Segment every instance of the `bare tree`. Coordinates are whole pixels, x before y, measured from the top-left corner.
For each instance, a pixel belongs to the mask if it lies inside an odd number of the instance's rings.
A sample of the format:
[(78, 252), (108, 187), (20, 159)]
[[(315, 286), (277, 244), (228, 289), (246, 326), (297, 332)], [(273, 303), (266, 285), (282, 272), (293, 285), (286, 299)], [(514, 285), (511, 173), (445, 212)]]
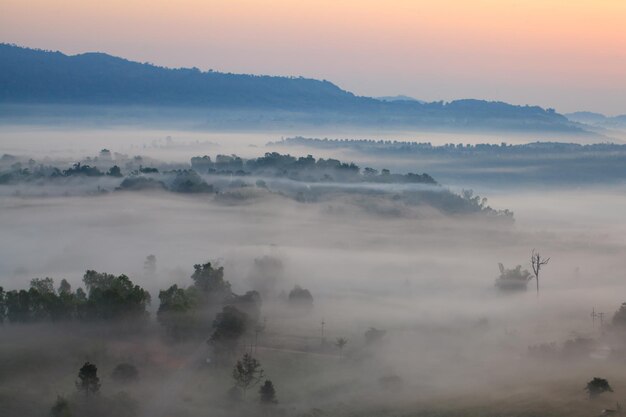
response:
[(540, 253), (533, 249), (531, 255), (531, 262), (536, 281), (537, 295), (539, 295), (539, 278), (540, 272), (543, 266), (548, 264), (551, 258), (543, 258)]

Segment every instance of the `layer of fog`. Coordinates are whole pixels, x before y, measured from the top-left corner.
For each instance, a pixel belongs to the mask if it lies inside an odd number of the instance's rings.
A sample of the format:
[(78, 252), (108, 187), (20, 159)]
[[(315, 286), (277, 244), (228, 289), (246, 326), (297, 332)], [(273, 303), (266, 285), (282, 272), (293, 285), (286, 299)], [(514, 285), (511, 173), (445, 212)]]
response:
[[(511, 226), (437, 214), (426, 210), (417, 218), (388, 218), (360, 210), (348, 203), (299, 203), (279, 196), (246, 204), (226, 204), (210, 197), (154, 193), (115, 193), (94, 197), (22, 198), (4, 195), (0, 200), (0, 285), (6, 289), (25, 288), (31, 278), (49, 276), (58, 282), (64, 277), (77, 288), (85, 269), (128, 275), (153, 294), (153, 312), (158, 306), (157, 291), (175, 283), (186, 286), (194, 264), (211, 260), (223, 265), (236, 293), (248, 290), (255, 258), (270, 254), (285, 263), (284, 279), (276, 290), (288, 290), (297, 284), (312, 290), (316, 307), (310, 315), (296, 318), (281, 313), (279, 299), (264, 300), (263, 314), (267, 319), (268, 332), (289, 350), (317, 344), (322, 319), (328, 340), (343, 336), (349, 339), (348, 357), (358, 355), (364, 332), (370, 325), (387, 331), (386, 342), (371, 359), (340, 361), (338, 357), (307, 358), (306, 366), (297, 354), (274, 357), (269, 350), (258, 354), (286, 406), (301, 410), (336, 404), (358, 407), (379, 401), (376, 378), (394, 375), (405, 381), (406, 390), (392, 397), (396, 404), (460, 399), (473, 404), (543, 390), (552, 383), (553, 401), (583, 397), (582, 386), (594, 375), (619, 378), (624, 365), (600, 359), (571, 364), (534, 363), (526, 357), (529, 345), (548, 342), (561, 343), (575, 336), (599, 336), (589, 317), (592, 307), (609, 315), (625, 300), (626, 228), (622, 220), (626, 199), (622, 187), (559, 191), (509, 192), (483, 188), (494, 207), (513, 209), (517, 221)], [(2, 131), (0, 153), (38, 153), (66, 157), (94, 154), (105, 147), (118, 152), (144, 154), (163, 160), (186, 160), (204, 152), (205, 148), (163, 149), (149, 141), (162, 139), (163, 132), (61, 132), (48, 143), (30, 133)], [(532, 291), (513, 295), (499, 295), (494, 286), (499, 261), (510, 267), (520, 264), (527, 268), (533, 247), (553, 259), (542, 274), (540, 297)], [(206, 144), (206, 153), (235, 153), (245, 156), (260, 156), (268, 139), (266, 135), (238, 136), (174, 133), (175, 140), (220, 142), (218, 147)], [(203, 379), (202, 372), (147, 375), (144, 387), (133, 393), (149, 404), (179, 377), (189, 386)], [(169, 406), (186, 408), (188, 415), (203, 415), (211, 404), (202, 398), (203, 391), (185, 393), (193, 400), (181, 398), (175, 390), (166, 397)], [(53, 346), (65, 346), (46, 330), (23, 334), (14, 328), (1, 330), (32, 350), (43, 340), (55, 340)], [(53, 388), (34, 387), (48, 400), (73, 389), (74, 368)], [(147, 277), (142, 269), (145, 257), (151, 253), (157, 257), (157, 276)], [(121, 359), (134, 356), (103, 340), (104, 348)], [(228, 389), (228, 382), (218, 388), (209, 384), (213, 397)], [(610, 379), (617, 391), (626, 385), (624, 379)], [(137, 343), (161, 343), (151, 338)], [(11, 349), (3, 336), (3, 348)]]
[[(294, 126), (278, 130), (256, 131), (226, 131), (222, 132), (195, 130), (169, 129), (154, 129), (118, 126), (81, 127), (37, 125), (1, 125), (0, 130), (0, 151), (4, 153), (32, 155), (34, 157), (46, 156), (64, 158), (69, 156), (78, 157), (97, 154), (103, 147), (113, 151), (132, 155), (139, 154), (172, 162), (188, 161), (191, 156), (220, 153), (227, 154), (236, 154), (242, 157), (254, 157), (267, 150), (273, 150), (264, 146), (269, 142), (292, 136), (342, 138), (350, 139), (401, 140), (432, 143), (438, 145), (449, 143), (465, 143), (469, 144), (506, 142), (512, 144), (533, 142), (540, 140), (562, 141), (576, 143), (593, 143), (599, 140), (575, 135), (551, 135), (539, 133), (492, 132), (478, 133), (458, 132), (448, 133), (413, 130), (378, 130), (338, 127), (303, 128)], [(328, 157), (325, 153), (318, 152), (320, 157)]]

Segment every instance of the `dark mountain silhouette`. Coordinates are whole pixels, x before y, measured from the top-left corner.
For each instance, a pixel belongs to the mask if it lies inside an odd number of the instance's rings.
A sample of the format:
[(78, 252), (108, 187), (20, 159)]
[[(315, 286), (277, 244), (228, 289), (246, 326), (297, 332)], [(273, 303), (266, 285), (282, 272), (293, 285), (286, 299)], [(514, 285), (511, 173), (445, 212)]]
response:
[(195, 68), (172, 69), (131, 61), (101, 53), (88, 53), (70, 56), (57, 52), (25, 48), (7, 44), (0, 44), (0, 103), (7, 105), (20, 104), (47, 104), (133, 106), (208, 109), (223, 111), (253, 111), (263, 115), (280, 113), (276, 120), (297, 122), (402, 126), (422, 126), (489, 129), (539, 130), (581, 132), (582, 130), (558, 113), (535, 106), (516, 106), (501, 102), (491, 102), (479, 100), (459, 100), (448, 103), (441, 102), (425, 103), (417, 101), (383, 101), (367, 97), (359, 97), (329, 82), (299, 77), (262, 76), (201, 71)]

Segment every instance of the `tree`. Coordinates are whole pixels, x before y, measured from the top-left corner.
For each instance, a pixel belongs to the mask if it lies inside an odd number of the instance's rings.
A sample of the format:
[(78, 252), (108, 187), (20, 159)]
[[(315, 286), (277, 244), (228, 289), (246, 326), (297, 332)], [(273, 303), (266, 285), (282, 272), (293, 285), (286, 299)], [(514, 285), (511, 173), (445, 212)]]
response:
[(506, 269), (502, 263), (499, 263), (500, 276), (496, 280), (495, 284), (498, 289), (505, 291), (513, 291), (526, 290), (528, 282), (532, 279), (532, 274), (528, 271), (526, 269), (522, 270), (521, 264), (512, 269)]
[(32, 292), (29, 291), (23, 290), (13, 290), (6, 293), (5, 298), (5, 302), (6, 316), (9, 321), (13, 323), (18, 322), (29, 322), (33, 320), (33, 316), (31, 306), (31, 296)]
[(260, 397), (260, 402), (263, 404), (274, 404), (278, 403), (276, 398), (276, 394), (275, 389), (271, 380), (266, 380), (264, 384), (260, 387), (259, 391)]
[(70, 405), (67, 399), (59, 395), (56, 400), (50, 411), (50, 417), (71, 417), (71, 412)]
[(232, 304), (236, 306), (240, 310), (247, 314), (249, 317), (255, 321), (257, 321), (260, 315), (261, 308), (262, 302), (261, 297), (257, 291), (249, 291), (242, 295), (237, 295), (233, 294), (233, 300)]
[(593, 398), (605, 392), (613, 392), (613, 390), (606, 379), (595, 377), (590, 381), (588, 382), (585, 389), (588, 393), (590, 398)]
[(81, 368), (78, 375), (78, 379), (75, 383), (78, 390), (83, 392), (85, 396), (89, 396), (89, 394), (96, 394), (99, 390), (101, 385), (99, 379), (97, 375), (97, 366), (89, 362), (86, 362)]
[(221, 313), (219, 313), (213, 323), (214, 331), (209, 341), (219, 350), (224, 349), (232, 352), (236, 347), (240, 337), (244, 335), (247, 330), (249, 322), (248, 315), (231, 305), (224, 307)]
[(6, 313), (6, 294), (4, 291), (3, 287), (0, 286), (0, 324), (4, 323), (4, 321)]
[(198, 326), (198, 321), (194, 312), (197, 305), (197, 301), (190, 293), (191, 291), (180, 288), (176, 285), (173, 285), (166, 290), (161, 290), (159, 293), (160, 304), (157, 313), (157, 319), (160, 324), (165, 327), (168, 336), (177, 341), (185, 339), (193, 335)]
[(111, 274), (97, 272), (89, 269), (85, 274), (83, 280), (88, 291), (88, 298), (86, 306), (86, 312), (90, 318), (99, 319), (144, 319), (147, 315), (146, 307), (150, 302), (150, 294), (138, 285), (134, 285), (132, 281), (125, 275), (115, 276)]
[(618, 326), (622, 327), (626, 326), (626, 303), (622, 303), (619, 309), (617, 310), (612, 319), (612, 323), (614, 326)]
[(246, 353), (243, 355), (242, 359), (237, 361), (233, 370), (233, 378), (235, 381), (235, 385), (243, 391), (244, 398), (247, 390), (256, 385), (262, 380), (264, 373), (260, 363), (250, 355)]
[(62, 280), (57, 291), (59, 295), (66, 294), (70, 294), (71, 292), (71, 286), (69, 283), (66, 279), (62, 279)]
[(348, 340), (342, 337), (336, 339), (335, 345), (339, 348), (340, 352), (340, 357), (342, 357), (342, 355), (343, 349), (348, 342)]
[(370, 327), (364, 334), (365, 341), (367, 345), (370, 345), (374, 343), (378, 342), (383, 338), (386, 333), (386, 331), (384, 330), (380, 330), (373, 327)]
[(289, 304), (296, 307), (305, 309), (310, 310), (313, 306), (313, 298), (309, 290), (301, 288), (301, 287), (297, 285), (289, 292), (288, 298)]
[(111, 167), (106, 174), (108, 176), (116, 177), (118, 178), (123, 176), (121, 172), (121, 169), (116, 165), (115, 165)]
[(231, 286), (229, 282), (224, 280), (224, 267), (213, 268), (211, 262), (203, 264), (198, 264), (194, 265), (194, 272), (191, 277), (194, 282), (194, 285), (206, 295), (209, 296), (215, 295), (225, 297), (229, 297), (231, 294)]
[(539, 295), (539, 275), (541, 270), (543, 266), (548, 264), (551, 258), (544, 258), (537, 252), (533, 248), (531, 255), (531, 263), (533, 271), (535, 276), (536, 282), (537, 295)]

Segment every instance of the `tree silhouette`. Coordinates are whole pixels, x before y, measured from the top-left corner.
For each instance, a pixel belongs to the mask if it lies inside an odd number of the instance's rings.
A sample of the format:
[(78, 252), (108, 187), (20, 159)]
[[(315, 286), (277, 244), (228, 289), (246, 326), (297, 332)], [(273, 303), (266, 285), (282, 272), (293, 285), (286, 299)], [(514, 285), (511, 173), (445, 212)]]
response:
[(260, 363), (250, 355), (246, 353), (243, 356), (241, 360), (238, 360), (233, 370), (233, 377), (235, 381), (235, 385), (243, 391), (243, 395), (245, 398), (245, 394), (248, 389), (258, 384), (262, 380), (264, 373)]
[(338, 338), (337, 337), (335, 344), (340, 350), (340, 357), (342, 357), (342, 355), (343, 349), (348, 342), (348, 340), (342, 337)]
[(97, 375), (97, 369), (96, 365), (86, 362), (81, 368), (78, 375), (78, 379), (75, 384), (78, 390), (83, 392), (87, 397), (90, 394), (96, 394), (99, 390), (101, 385), (99, 379)]
[(224, 307), (222, 312), (218, 313), (213, 323), (214, 331), (209, 340), (217, 349), (224, 348), (232, 352), (236, 347), (239, 340), (247, 331), (249, 323), (249, 316), (235, 307), (230, 305)]
[(365, 341), (367, 345), (370, 345), (380, 341), (384, 336), (387, 332), (384, 330), (380, 330), (373, 327), (370, 327), (364, 334)]
[(0, 286), (0, 323), (1, 325), (4, 321), (6, 312), (6, 294), (4, 291), (3, 287)]
[(535, 277), (536, 281), (537, 295), (539, 295), (539, 275), (541, 270), (543, 266), (548, 264), (551, 258), (544, 258), (537, 252), (533, 248), (531, 255), (531, 263), (532, 267)]
[(590, 398), (593, 398), (602, 393), (607, 392), (613, 392), (613, 390), (606, 379), (595, 377), (590, 381), (588, 382), (585, 389), (588, 393)]
[(67, 399), (59, 395), (56, 400), (50, 411), (50, 417), (71, 417), (71, 412), (70, 405)]
[(260, 397), (260, 402), (263, 404), (274, 404), (278, 403), (276, 398), (276, 394), (275, 389), (271, 380), (266, 380), (264, 384), (260, 387), (259, 391)]

